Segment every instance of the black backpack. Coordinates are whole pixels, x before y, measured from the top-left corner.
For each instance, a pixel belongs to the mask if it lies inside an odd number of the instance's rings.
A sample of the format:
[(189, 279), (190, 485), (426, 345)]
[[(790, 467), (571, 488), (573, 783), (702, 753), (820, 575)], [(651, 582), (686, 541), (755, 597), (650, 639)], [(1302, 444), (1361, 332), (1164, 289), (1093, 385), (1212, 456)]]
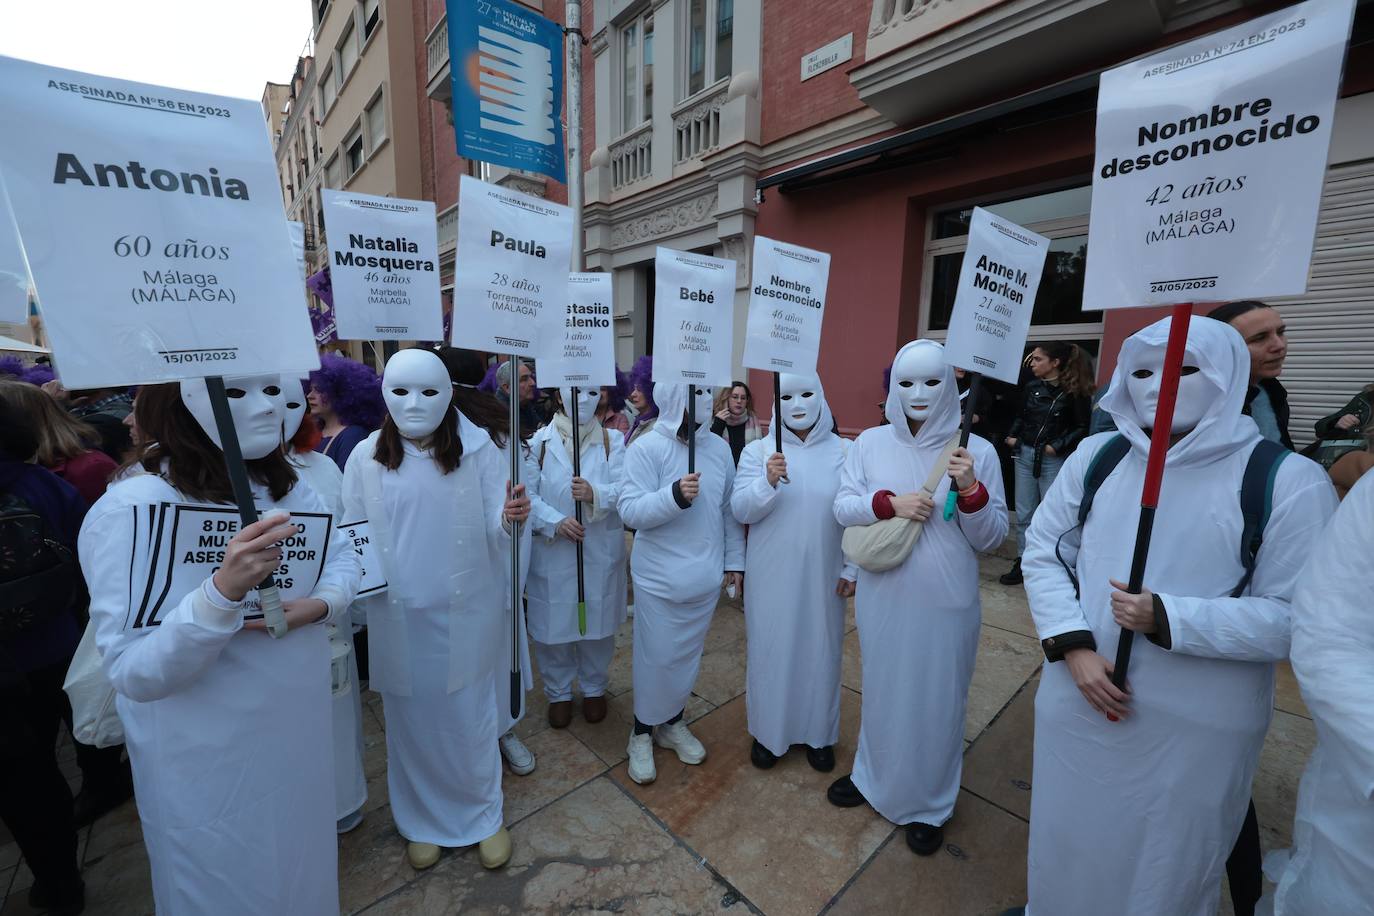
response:
[[(1268, 520), (1272, 512), (1274, 484), (1281, 463), (1291, 452), (1279, 443), (1262, 438), (1252, 450), (1243, 475), (1240, 493), (1240, 505), (1243, 521), (1239, 550), (1244, 574), (1230, 594), (1233, 598), (1241, 596), (1250, 584)], [(1130, 444), (1124, 436), (1118, 434), (1110, 439), (1093, 457), (1084, 476), (1084, 490), (1074, 531), (1082, 528), (1091, 510), (1096, 493), (1102, 484), (1130, 450)], [(1076, 575), (1062, 556), (1059, 549), (1066, 530), (1056, 542), (1056, 557), (1064, 568), (1074, 586), (1075, 594), (1079, 596), (1079, 585)]]
[(70, 610), (80, 591), (83, 579), (74, 552), (55, 538), (45, 520), (23, 498), (8, 493), (0, 495), (0, 637), (12, 636), (28, 629), (45, 617)]

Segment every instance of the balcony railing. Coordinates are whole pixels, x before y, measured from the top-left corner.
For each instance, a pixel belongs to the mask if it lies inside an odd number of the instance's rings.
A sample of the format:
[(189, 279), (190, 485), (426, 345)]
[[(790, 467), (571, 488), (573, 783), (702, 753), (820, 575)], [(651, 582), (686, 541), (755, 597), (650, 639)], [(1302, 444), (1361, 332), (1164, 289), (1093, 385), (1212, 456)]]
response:
[(446, 16), (439, 21), (426, 40), (427, 60), (427, 81), (432, 81), (443, 69), (449, 62), (450, 55), (448, 33), (448, 25)]
[(721, 142), (721, 110), (727, 99), (728, 83), (724, 81), (708, 95), (698, 100), (691, 100), (674, 113), (674, 166), (701, 156), (718, 148)]
[(652, 173), (652, 124), (647, 122), (634, 132), (613, 144), (609, 151), (612, 190), (617, 190), (646, 178)]
[(870, 20), (866, 50), (867, 59), (872, 60), (894, 49), (922, 39), (955, 23), (968, 19), (989, 8), (1002, 4), (1005, 0), (874, 0)]

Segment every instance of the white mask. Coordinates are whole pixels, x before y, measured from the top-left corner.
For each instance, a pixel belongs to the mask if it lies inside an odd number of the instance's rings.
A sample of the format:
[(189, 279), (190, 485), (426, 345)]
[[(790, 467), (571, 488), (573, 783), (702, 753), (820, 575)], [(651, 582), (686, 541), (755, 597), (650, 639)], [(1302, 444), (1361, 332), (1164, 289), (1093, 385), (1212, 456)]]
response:
[(779, 379), (780, 383), (782, 418), (784, 425), (795, 432), (805, 432), (814, 427), (820, 417), (821, 401), (819, 379), (814, 376), (787, 374), (782, 374)]
[(923, 346), (908, 349), (893, 366), (889, 383), (896, 392), (905, 416), (918, 422), (923, 422), (929, 417), (946, 381), (947, 370), (939, 348)]
[[(601, 388), (578, 388), (578, 419), (582, 425), (588, 424), (595, 416), (595, 412), (600, 400)], [(567, 415), (571, 420), (572, 414), (572, 388), (559, 388), (560, 394)]]
[(292, 378), (288, 376), (282, 376), (280, 382), (284, 400), (283, 423), (283, 435), (285, 440), (290, 440), (300, 428), (303, 419), (308, 407), (305, 395), (305, 383), (301, 380)]
[[(266, 457), (281, 445), (284, 399), (279, 375), (263, 375), (224, 379), (227, 398), (243, 457), (248, 460)], [(181, 400), (214, 444), (223, 447), (204, 379), (193, 379), (180, 382)]]
[(453, 392), (451, 379), (444, 364), (438, 355), (428, 350), (412, 348), (399, 351), (386, 364), (382, 381), (383, 397), (392, 420), (403, 437), (413, 440), (421, 440), (431, 435), (450, 413)]
[[(1192, 431), (1202, 419), (1217, 396), (1217, 392), (1198, 369), (1195, 360), (1185, 357), (1183, 371), (1180, 378), (1172, 426), (1173, 433), (1184, 433)], [(1149, 365), (1138, 368), (1126, 376), (1126, 387), (1143, 428), (1149, 428), (1154, 421), (1161, 386), (1163, 354), (1159, 353), (1149, 360)]]
[(713, 417), (714, 388), (702, 386), (692, 386), (691, 391), (695, 401), (695, 419), (698, 424), (709, 426)]

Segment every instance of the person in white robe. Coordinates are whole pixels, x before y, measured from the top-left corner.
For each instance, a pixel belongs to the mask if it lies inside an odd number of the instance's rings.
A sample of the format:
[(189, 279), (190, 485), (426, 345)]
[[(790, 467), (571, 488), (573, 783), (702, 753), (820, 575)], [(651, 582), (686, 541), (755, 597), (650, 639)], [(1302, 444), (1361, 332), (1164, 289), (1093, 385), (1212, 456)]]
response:
[[(706, 750), (681, 719), (698, 674), (707, 632), (725, 579), (739, 591), (744, 565), (744, 534), (730, 507), (735, 470), (728, 444), (710, 432), (712, 390), (708, 387), (658, 382), (653, 388), (660, 415), (651, 432), (634, 441), (627, 450), (618, 508), (625, 525), (636, 530), (631, 560), (636, 606), (633, 650), (634, 724), (628, 745), (628, 775), (639, 785), (656, 779), (653, 744), (675, 751), (681, 762), (694, 766), (705, 760)], [(688, 432), (687, 401), (689, 386), (695, 400), (696, 430)], [(689, 475), (686, 435), (694, 434), (696, 471)]]
[[(368, 798), (363, 762), (363, 725), (359, 677), (353, 645), (354, 624), (351, 613), (326, 625), (331, 651), (332, 723), (337, 831), (342, 834), (354, 829), (363, 822), (362, 808)], [(289, 376), (281, 376), (284, 403), (284, 452), (300, 479), (313, 490), (330, 511), (335, 526), (351, 520), (343, 518), (342, 491), (343, 473), (331, 458), (312, 449), (298, 450), (290, 442), (307, 419), (306, 382)]]
[(1298, 581), (1293, 602), (1292, 665), (1317, 730), (1317, 743), (1300, 782), (1292, 848), (1288, 855), (1272, 854), (1264, 868), (1278, 884), (1273, 896), (1260, 904), (1262, 910), (1270, 901), (1277, 916), (1374, 913), (1374, 715), (1369, 704), (1374, 692), (1374, 517), (1374, 474), (1365, 474), (1347, 494), (1330, 525), (1320, 537)]
[(407, 841), (408, 861), (419, 870), (438, 861), (440, 849), (478, 845), (482, 866), (495, 869), (510, 859), (511, 841), (503, 823), (497, 700), (497, 677), (505, 677), (503, 628), (510, 628), (507, 565), (510, 523), (522, 521), (529, 511), (522, 487), (510, 489), (507, 469), (489, 434), (453, 408), (453, 387), (443, 363), (433, 351), (409, 348), (391, 357), (383, 375), (383, 395), (389, 411), (383, 427), (354, 449), (344, 473), (344, 503), (351, 520), (368, 519), (388, 585), (385, 595), (367, 598), (371, 649), (371, 685), (384, 696), (390, 801), (397, 830)]
[(770, 768), (795, 745), (805, 745), (808, 763), (822, 773), (835, 767), (834, 746), (839, 737), (842, 657), (846, 598), (853, 596), (857, 568), (846, 563), (841, 547), (843, 529), (834, 519), (833, 508), (848, 443), (833, 432), (833, 419), (818, 376), (785, 374), (780, 377), (781, 413), (783, 452), (776, 453), (773, 433), (744, 447), (735, 478), (731, 506), (736, 519), (750, 528), (746, 548), (744, 602), (747, 637), (746, 702), (752, 764), (762, 769)]
[[(882, 572), (860, 570), (856, 598), (856, 620), (863, 663), (861, 729), (853, 772), (831, 784), (826, 797), (841, 808), (867, 804), (894, 824), (906, 825), (906, 844), (919, 855), (931, 855), (943, 845), (943, 826), (953, 814), (960, 783), (967, 694), (975, 663), (981, 624), (977, 554), (1002, 544), (1009, 526), (998, 457), (990, 442), (970, 435), (967, 448), (955, 449), (933, 493), (923, 489), (941, 457), (958, 439), (960, 419), (958, 387), (940, 344), (919, 339), (901, 347), (894, 361), (885, 411), (889, 424), (865, 430), (850, 447), (834, 505), (835, 520), (846, 527), (869, 525), (882, 518), (901, 517), (924, 523), (910, 555), (897, 567)], [(951, 485), (959, 491), (957, 510), (947, 522), (942, 511)]]
[[(623, 437), (602, 427), (595, 414), (600, 388), (578, 389), (580, 476), (574, 476), (571, 458), (573, 427), (566, 407), (574, 396), (573, 389), (560, 389), (560, 407), (552, 422), (535, 433), (530, 442), (539, 475), (537, 485), (531, 488), (531, 527), (535, 534), (527, 592), (529, 625), (549, 707), (548, 720), (553, 728), (565, 728), (571, 722), (574, 680), (582, 689), (582, 715), (589, 723), (600, 723), (608, 713), (606, 695), (616, 632), (625, 619), (627, 598), (624, 529), (616, 510), (624, 461)], [(582, 544), (586, 632), (579, 629), (577, 543)], [(575, 501), (582, 504), (582, 523), (576, 520)]]
[[(1077, 526), (1087, 468), (1114, 433), (1091, 436), (1069, 458), (1030, 527), (1023, 567), (1030, 608), (1047, 657), (1035, 703), (1034, 781), (1029, 840), (1028, 913), (1044, 916), (1101, 914), (1199, 916), (1216, 912), (1224, 866), (1245, 818), (1255, 769), (1273, 709), (1274, 662), (1288, 657), (1290, 641), (1290, 603), (1297, 577), (1336, 503), (1333, 488), (1319, 466), (1301, 456), (1286, 455), (1274, 478), (1272, 508), (1251, 580), (1241, 597), (1229, 597), (1242, 580), (1240, 491), (1243, 472), (1261, 433), (1242, 411), (1251, 363), (1245, 343), (1234, 328), (1197, 316), (1191, 322), (1142, 594), (1126, 594), (1154, 417), (1170, 320), (1157, 321), (1124, 341), (1108, 394), (1100, 401), (1131, 449), (1100, 485), (1082, 529)], [(1136, 633), (1125, 692), (1110, 682), (1122, 625)]]
[(202, 381), (143, 387), (136, 406), (140, 426), (151, 441), (142, 458), (146, 472), (115, 481), (85, 517), (78, 552), (91, 595), (90, 614), (105, 673), (113, 687), (133, 770), (140, 821), (151, 870), (154, 904), (160, 913), (242, 914), (330, 914), (339, 912), (330, 725), (329, 650), (324, 621), (345, 617), (361, 575), (356, 555), (342, 534), (332, 530), (321, 575), (307, 597), (283, 602), (290, 631), (280, 639), (265, 633), (255, 589), (281, 562), (279, 542), (296, 533), (288, 514), (329, 512), (310, 488), (299, 484), (281, 452), (282, 397), (277, 376), (226, 379), (232, 413), (262, 519), (227, 541), (224, 560), (213, 575), (195, 582), (169, 573), (168, 590), (156, 623), (142, 613), (135, 581), (148, 579), (149, 514), (161, 504), (230, 504), (231, 494), (205, 385)]

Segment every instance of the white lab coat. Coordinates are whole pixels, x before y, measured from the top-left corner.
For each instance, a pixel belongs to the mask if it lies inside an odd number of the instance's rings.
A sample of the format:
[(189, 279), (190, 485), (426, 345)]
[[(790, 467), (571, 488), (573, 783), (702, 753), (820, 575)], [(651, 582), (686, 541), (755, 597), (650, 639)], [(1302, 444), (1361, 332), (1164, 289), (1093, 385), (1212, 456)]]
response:
[(657, 383), (653, 393), (661, 413), (651, 432), (635, 440), (627, 451), (618, 510), (626, 526), (636, 529), (631, 561), (636, 600), (633, 665), (635, 718), (648, 725), (662, 724), (684, 709), (698, 674), (705, 638), (719, 597), (725, 570), (744, 570), (744, 533), (730, 510), (735, 465), (728, 444), (710, 432), (709, 417), (696, 431), (696, 470), (701, 473), (699, 497), (685, 510), (673, 498), (672, 485), (687, 473), (687, 445), (676, 438), (677, 426), (668, 419), (684, 415), (687, 386)]
[(498, 747), (498, 679), (507, 677), (508, 586), (507, 581), (509, 535), (501, 521), (509, 470), (487, 432), (458, 417), (464, 449), (459, 468), (445, 475), (426, 451), (405, 440), (405, 457), (396, 471), (387, 470), (373, 458), (378, 432), (354, 449), (345, 472), (343, 500), (350, 517), (370, 520), (388, 585), (386, 594), (368, 597), (372, 687), (384, 695), (390, 800), (398, 832), (409, 841), (456, 847), (472, 845), (494, 834), (502, 825), (501, 767)]
[[(1190, 916), (1215, 913), (1224, 866), (1245, 818), (1254, 772), (1273, 709), (1273, 662), (1289, 655), (1291, 594), (1299, 571), (1335, 505), (1335, 492), (1317, 464), (1290, 454), (1276, 475), (1273, 508), (1249, 592), (1240, 598), (1227, 597), (1243, 575), (1238, 548), (1242, 524), (1238, 493), (1244, 468), (1259, 434), (1252, 420), (1241, 413), (1251, 359), (1239, 334), (1220, 322), (1194, 317), (1189, 333), (1187, 364), (1197, 366), (1216, 395), (1199, 425), (1169, 450), (1144, 584), (1165, 604), (1172, 649), (1137, 634), (1129, 671), (1131, 716), (1111, 723), (1081, 696), (1065, 663), (1045, 664), (1037, 696), (1029, 860), (1029, 911), (1041, 916), (1109, 913)], [(1149, 443), (1143, 428), (1154, 420), (1137, 416), (1125, 379), (1144, 365), (1158, 366), (1168, 334), (1168, 319), (1145, 328), (1124, 343), (1109, 392), (1101, 401), (1132, 449), (1100, 487), (1083, 530), (1075, 529), (1086, 468), (1112, 434), (1090, 437), (1069, 458), (1031, 524), (1023, 565), (1031, 610), (1042, 641), (1089, 630), (1101, 655), (1114, 660), (1120, 630), (1111, 615), (1109, 579), (1128, 579)], [(1082, 587), (1081, 600), (1055, 554), (1056, 542)]]
[(738, 522), (748, 526), (744, 595), (747, 636), (746, 701), (749, 733), (775, 755), (785, 754), (794, 743), (821, 749), (838, 741), (845, 602), (835, 591), (839, 578), (857, 579), (857, 568), (846, 564), (841, 547), (843, 529), (834, 519), (833, 508), (848, 443), (832, 432), (832, 414), (820, 391), (820, 417), (804, 441), (783, 424), (783, 448), (790, 482), (769, 486), (765, 463), (775, 450), (774, 435), (749, 443), (742, 452), (732, 493), (732, 510)]
[(1290, 859), (1276, 879), (1275, 912), (1281, 916), (1374, 914), (1374, 719), (1369, 702), (1374, 693), (1374, 547), (1374, 474), (1366, 474), (1347, 494), (1329, 527), (1318, 541), (1298, 582), (1293, 601), (1292, 664), (1317, 729), (1318, 741), (1300, 783)]
[[(972, 435), (967, 446), (974, 459), (976, 477), (987, 488), (988, 502), (974, 513), (957, 512), (949, 522), (942, 517), (950, 480), (944, 475), (934, 494), (935, 509), (905, 563), (887, 572), (858, 571), (856, 619), (863, 662), (862, 721), (852, 781), (874, 809), (895, 824), (921, 823), (940, 826), (951, 817), (959, 790), (967, 693), (975, 664), (981, 621), (977, 552), (995, 549), (1006, 537), (1008, 521), (998, 457), (989, 442)], [(957, 385), (951, 369), (946, 368), (945, 381), (929, 415), (913, 438), (894, 385), (885, 405), (889, 424), (864, 431), (849, 449), (834, 507), (835, 520), (846, 527), (876, 522), (871, 500), (880, 489), (902, 495), (920, 491), (936, 461), (960, 426)], [(941, 345), (920, 339), (903, 346), (893, 364), (910, 348)]]
[[(361, 809), (368, 797), (363, 762), (363, 743), (360, 689), (356, 657), (353, 652), (352, 623), (351, 615), (346, 615), (329, 625), (331, 648), (336, 645), (346, 647), (347, 687), (332, 696), (332, 726), (335, 779), (336, 818), (341, 819)], [(292, 452), (289, 457), (301, 480), (313, 490), (333, 515), (335, 524), (352, 520), (343, 518), (342, 490), (343, 476), (336, 463), (329, 457), (317, 452)]]
[[(183, 596), (155, 628), (132, 627), (129, 588), (135, 540), (148, 534), (134, 522), (140, 508), (164, 502), (194, 503), (157, 474), (142, 474), (113, 483), (84, 519), (78, 551), (91, 595), (90, 613), (105, 671), (113, 686), (131, 760), (142, 829), (151, 867), (154, 899), (158, 912), (221, 914), (338, 913), (337, 854), (330, 719), (329, 650), (324, 624), (306, 625), (277, 640), (260, 631), (242, 631), (242, 611), (217, 609), (199, 586)], [(362, 573), (347, 539), (335, 530), (320, 580), (311, 595), (329, 604), (329, 619), (345, 618)], [(329, 512), (310, 488), (297, 486), (279, 503), (255, 486), (259, 511)]]
[(536, 462), (543, 456), (537, 486), (531, 490), (531, 526), (535, 536), (527, 588), (528, 620), (532, 637), (539, 643), (549, 645), (601, 639), (613, 636), (625, 619), (627, 601), (624, 528), (616, 511), (625, 451), (620, 436), (603, 429), (593, 416), (583, 427), (580, 474), (591, 485), (595, 502), (583, 505), (584, 543), (584, 575), (587, 633), (579, 634), (577, 612), (577, 567), (576, 544), (555, 534), (561, 520), (574, 517), (571, 461), (556, 421), (538, 430), (529, 445)]

